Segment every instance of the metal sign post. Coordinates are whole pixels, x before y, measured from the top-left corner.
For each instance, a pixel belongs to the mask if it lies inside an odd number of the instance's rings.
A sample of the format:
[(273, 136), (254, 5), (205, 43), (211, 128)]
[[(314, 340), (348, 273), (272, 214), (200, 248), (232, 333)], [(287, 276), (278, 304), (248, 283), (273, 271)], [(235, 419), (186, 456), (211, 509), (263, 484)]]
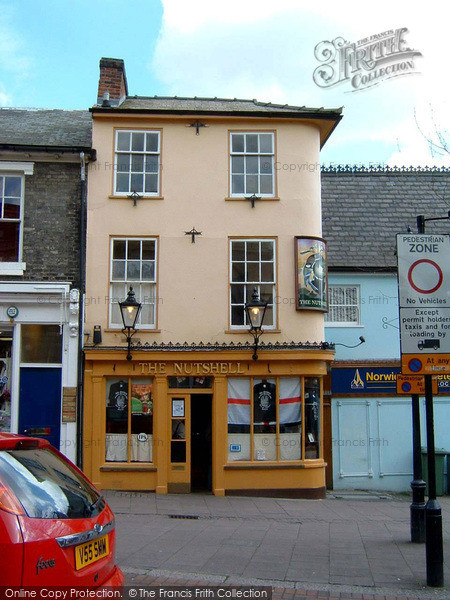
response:
[[(425, 218), (421, 216), (417, 218), (418, 234), (398, 234), (397, 241), (400, 329), (402, 362), (402, 374), (424, 375), (425, 385), (429, 499), (425, 507), (425, 530), (427, 585), (434, 587), (444, 586), (443, 567), (442, 515), (436, 494), (434, 428), (432, 374), (445, 374), (450, 372), (450, 239), (448, 235), (425, 235)], [(414, 467), (414, 484), (419, 473), (418, 436), (420, 429), (417, 397), (413, 401)], [(411, 509), (411, 515), (417, 517), (421, 491), (416, 484), (415, 495)], [(411, 533), (420, 524), (411, 522)]]

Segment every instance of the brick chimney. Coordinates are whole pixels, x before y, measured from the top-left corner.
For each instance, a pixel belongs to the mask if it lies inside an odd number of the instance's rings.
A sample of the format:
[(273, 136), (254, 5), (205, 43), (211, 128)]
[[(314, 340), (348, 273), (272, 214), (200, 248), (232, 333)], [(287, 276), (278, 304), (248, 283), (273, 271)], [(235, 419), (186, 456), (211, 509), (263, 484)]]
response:
[(126, 80), (124, 61), (121, 59), (105, 58), (101, 58), (100, 63), (100, 73), (98, 91), (97, 104), (101, 106), (104, 100), (105, 91), (109, 93), (109, 106), (119, 106), (128, 94), (127, 79)]

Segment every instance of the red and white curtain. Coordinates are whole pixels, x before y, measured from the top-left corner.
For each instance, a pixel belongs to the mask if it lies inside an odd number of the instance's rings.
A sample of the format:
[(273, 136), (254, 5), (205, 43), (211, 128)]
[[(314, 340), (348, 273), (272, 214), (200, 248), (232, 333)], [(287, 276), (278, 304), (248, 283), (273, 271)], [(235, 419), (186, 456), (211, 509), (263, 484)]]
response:
[[(251, 410), (250, 406), (251, 400), (250, 379), (238, 379), (230, 378), (228, 381), (228, 423), (239, 425), (250, 425), (251, 419)], [(279, 378), (279, 412), (280, 424), (293, 423), (301, 423), (301, 382), (299, 378)]]

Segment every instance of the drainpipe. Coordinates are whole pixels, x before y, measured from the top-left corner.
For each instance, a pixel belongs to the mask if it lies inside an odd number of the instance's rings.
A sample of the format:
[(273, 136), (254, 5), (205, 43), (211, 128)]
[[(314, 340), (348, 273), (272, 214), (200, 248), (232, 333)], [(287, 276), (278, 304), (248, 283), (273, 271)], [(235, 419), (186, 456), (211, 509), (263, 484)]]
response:
[(84, 338), (84, 307), (85, 285), (85, 262), (86, 208), (86, 164), (84, 152), (80, 152), (80, 225), (79, 229), (80, 233), (79, 246), (80, 251), (79, 268), (79, 282), (80, 292), (79, 315), (79, 326), (78, 328), (79, 342), (77, 367), (78, 373), (77, 396), (77, 448), (76, 461), (77, 465), (81, 470), (83, 467), (83, 390), (84, 356), (83, 350)]

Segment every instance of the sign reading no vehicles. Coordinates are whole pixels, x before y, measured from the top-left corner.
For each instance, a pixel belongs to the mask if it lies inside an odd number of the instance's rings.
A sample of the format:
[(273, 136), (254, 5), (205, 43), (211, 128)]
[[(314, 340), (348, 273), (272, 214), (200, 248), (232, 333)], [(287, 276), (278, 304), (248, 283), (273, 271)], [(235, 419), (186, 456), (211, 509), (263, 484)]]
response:
[(421, 306), (425, 307), (434, 306), (450, 308), (450, 235), (398, 234), (397, 239), (398, 272), (399, 292), (399, 307)]
[(450, 235), (398, 234), (397, 239), (400, 335), (402, 359), (402, 372), (420, 374), (439, 372), (450, 373), (450, 290)]

